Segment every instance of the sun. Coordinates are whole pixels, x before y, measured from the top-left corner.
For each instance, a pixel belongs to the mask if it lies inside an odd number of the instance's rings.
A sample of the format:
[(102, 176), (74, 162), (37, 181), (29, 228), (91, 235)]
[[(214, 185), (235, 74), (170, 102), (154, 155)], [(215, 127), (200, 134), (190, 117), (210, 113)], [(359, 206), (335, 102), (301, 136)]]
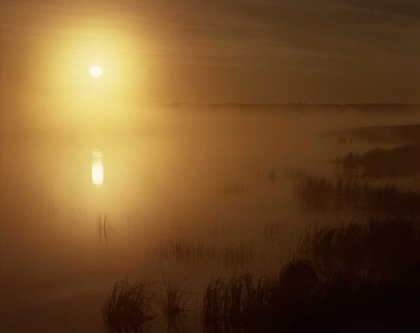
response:
[(96, 65), (92, 67), (91, 66), (90, 73), (91, 76), (96, 78), (101, 76), (102, 74), (102, 68), (99, 66)]

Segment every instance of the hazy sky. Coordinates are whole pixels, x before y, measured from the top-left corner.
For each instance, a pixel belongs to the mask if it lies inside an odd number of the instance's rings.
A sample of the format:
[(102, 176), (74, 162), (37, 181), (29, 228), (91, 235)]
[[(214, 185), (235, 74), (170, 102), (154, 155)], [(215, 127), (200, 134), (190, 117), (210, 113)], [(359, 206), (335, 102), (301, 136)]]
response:
[(206, 103), (233, 102), (326, 103), (395, 102), (420, 103), (420, 0), (366, 0), (362, 1), (298, 0), (214, 0), (208, 1), (174, 0), (56, 1), (38, 0), (1, 0), (1, 87), (10, 91), (25, 91), (31, 94), (65, 93), (67, 83), (76, 84), (74, 75), (85, 70), (83, 61), (74, 60), (100, 53), (112, 69), (119, 68), (119, 80), (109, 77), (109, 84), (117, 84), (141, 101), (152, 102), (191, 102)]

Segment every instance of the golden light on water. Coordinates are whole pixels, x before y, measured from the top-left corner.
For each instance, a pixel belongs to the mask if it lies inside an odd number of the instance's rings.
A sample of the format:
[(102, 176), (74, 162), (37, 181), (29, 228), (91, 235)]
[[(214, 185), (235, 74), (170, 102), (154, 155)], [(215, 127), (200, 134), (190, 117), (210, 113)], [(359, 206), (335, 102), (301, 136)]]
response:
[(96, 78), (101, 76), (102, 74), (102, 68), (99, 66), (96, 65), (92, 67), (91, 66), (90, 73), (91, 76)]
[(104, 183), (104, 179), (103, 156), (102, 151), (98, 149), (94, 149), (92, 152), (92, 183), (96, 186), (100, 186)]

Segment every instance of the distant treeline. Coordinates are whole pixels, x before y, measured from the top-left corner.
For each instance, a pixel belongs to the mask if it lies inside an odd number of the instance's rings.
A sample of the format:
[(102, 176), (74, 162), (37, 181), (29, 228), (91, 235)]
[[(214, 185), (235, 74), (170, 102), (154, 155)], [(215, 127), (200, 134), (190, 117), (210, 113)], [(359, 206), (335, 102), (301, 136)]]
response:
[(168, 105), (171, 108), (181, 109), (194, 107), (200, 109), (223, 110), (229, 109), (230, 110), (262, 110), (273, 111), (277, 110), (294, 111), (300, 111), (300, 112), (321, 110), (325, 111), (332, 110), (330, 111), (341, 110), (367, 112), (388, 111), (392, 112), (397, 111), (420, 111), (420, 105), (416, 104), (408, 104), (396, 103), (384, 104), (374, 103), (352, 104), (314, 104), (292, 103), (288, 104), (274, 103), (218, 103), (200, 104), (178, 103), (172, 103)]

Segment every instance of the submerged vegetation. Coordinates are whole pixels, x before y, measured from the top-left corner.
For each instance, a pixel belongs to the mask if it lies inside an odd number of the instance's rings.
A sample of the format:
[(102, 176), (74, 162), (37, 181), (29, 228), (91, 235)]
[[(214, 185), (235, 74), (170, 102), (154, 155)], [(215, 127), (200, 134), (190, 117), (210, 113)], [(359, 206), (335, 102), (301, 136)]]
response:
[(160, 261), (165, 260), (178, 263), (197, 263), (216, 262), (222, 265), (230, 267), (245, 266), (250, 265), (253, 260), (253, 250), (252, 245), (242, 242), (238, 244), (229, 243), (225, 244), (217, 244), (215, 243), (209, 244), (180, 237), (163, 243), (159, 243), (152, 247), (149, 247), (146, 252), (149, 257), (153, 257)]
[(143, 326), (153, 319), (155, 315), (152, 309), (152, 305), (155, 301), (155, 297), (151, 290), (153, 283), (143, 278), (130, 285), (127, 280), (118, 282), (114, 286), (112, 291), (105, 303), (103, 307), (103, 316), (105, 324), (111, 332), (138, 332), (142, 330)]
[(167, 275), (164, 275), (163, 281), (165, 289), (162, 297), (158, 299), (158, 303), (160, 307), (167, 322), (168, 328), (170, 328), (170, 331), (179, 332), (185, 326), (183, 320), (185, 319), (185, 315), (188, 310), (185, 299), (185, 295), (187, 291), (187, 288), (182, 286), (181, 281), (175, 281)]
[(110, 218), (111, 217), (107, 214), (102, 215), (101, 213), (98, 213), (96, 219), (96, 227), (97, 235), (99, 239), (100, 243), (103, 240), (107, 242), (111, 233), (114, 229), (114, 225)]
[(140, 279), (131, 284), (126, 280), (118, 282), (114, 285), (113, 289), (104, 304), (102, 310), (104, 323), (109, 332), (117, 333), (124, 332), (142, 332), (148, 327), (150, 323), (161, 315), (165, 316), (169, 330), (177, 332), (184, 327), (184, 314), (188, 311), (184, 296), (187, 292), (187, 288), (182, 286), (181, 281), (176, 281), (165, 274), (163, 278), (164, 289), (157, 288), (155, 283), (145, 278)]

